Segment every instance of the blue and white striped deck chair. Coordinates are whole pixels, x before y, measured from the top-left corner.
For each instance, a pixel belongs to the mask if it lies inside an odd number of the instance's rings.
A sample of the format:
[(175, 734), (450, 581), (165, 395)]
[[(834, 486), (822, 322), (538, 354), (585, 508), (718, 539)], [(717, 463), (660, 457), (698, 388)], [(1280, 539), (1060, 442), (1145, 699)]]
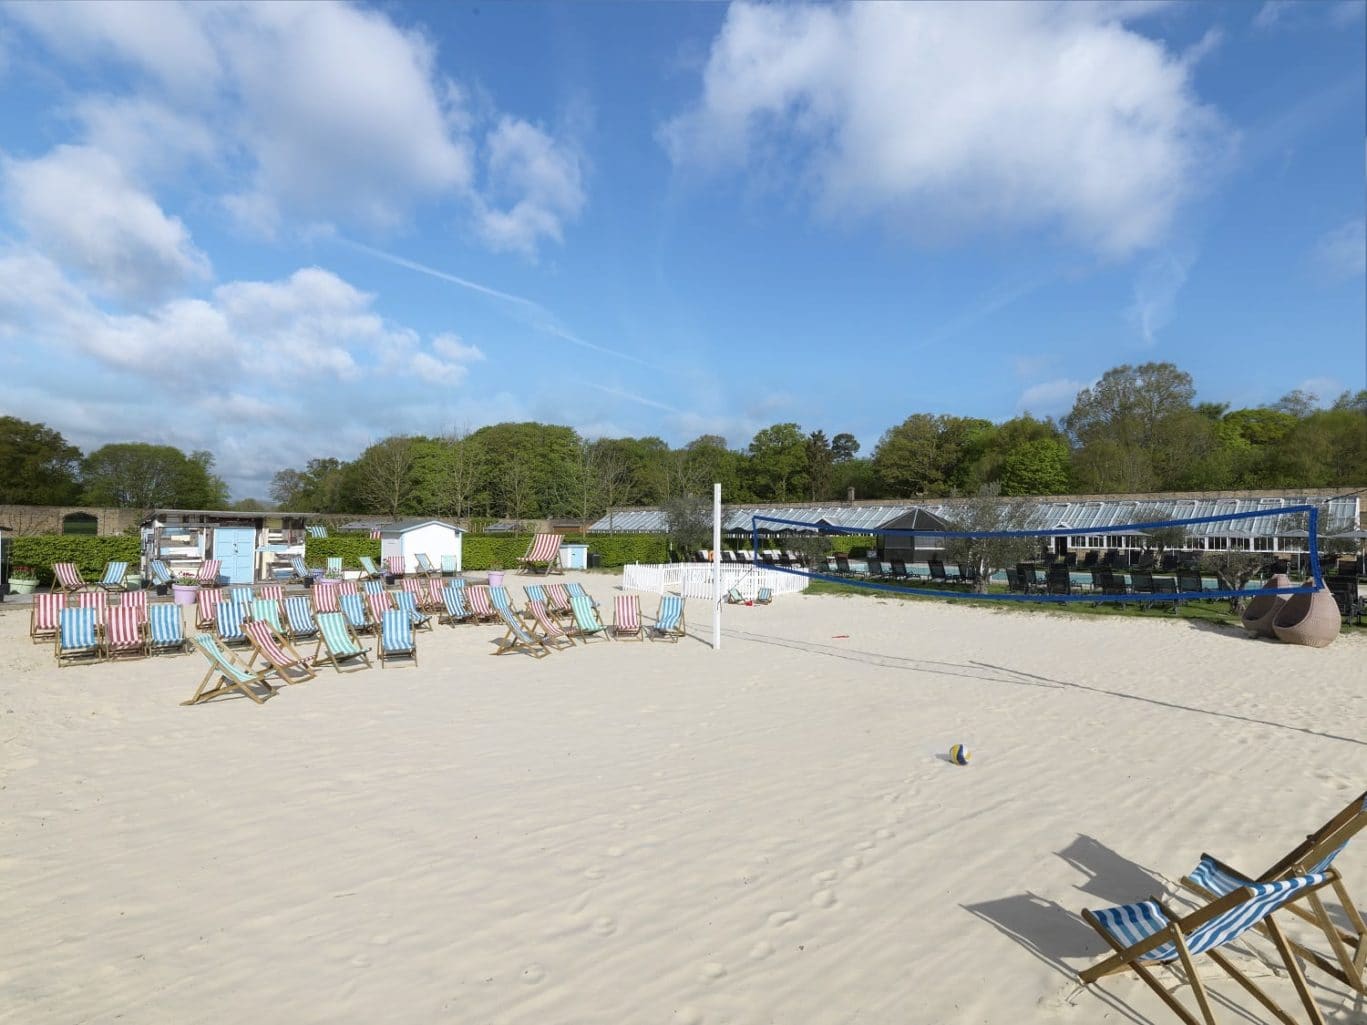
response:
[(285, 598), (285, 616), (288, 629), (287, 634), (292, 641), (316, 637), (318, 628), (309, 599), (303, 595)]
[[(1333, 954), (1331, 958), (1294, 940), (1290, 943), (1294, 951), (1309, 963), (1360, 993), (1367, 993), (1367, 923), (1351, 898), (1341, 878), (1335, 873), (1331, 883), (1342, 909), (1341, 922), (1335, 922), (1316, 893), (1308, 894), (1303, 908), (1299, 903), (1288, 906), (1287, 910), (1317, 926), (1323, 932)], [(1325, 872), (1356, 834), (1367, 827), (1367, 792), (1363, 792), (1254, 881), (1270, 882), (1309, 872)], [(1251, 881), (1249, 877), (1208, 855), (1204, 855), (1198, 868), (1180, 881), (1186, 888), (1208, 899), (1218, 898)]]
[(325, 577), (332, 579), (341, 579), (343, 576), (343, 557), (329, 556), (326, 558)]
[(320, 524), (306, 525), (306, 530), (310, 537), (321, 539), (329, 537), (326, 526)]
[(289, 559), (292, 571), (291, 582), (303, 582), (312, 576), (303, 558), (297, 555), (291, 555)]
[(416, 600), (412, 592), (402, 591), (396, 591), (393, 595), (393, 599), (399, 611), (403, 612), (408, 616), (410, 623), (415, 630), (424, 627), (432, 629), (431, 617), (418, 609)]
[(510, 596), (505, 586), (490, 586), (488, 590), (491, 603), (496, 610), (505, 610), (513, 615), (513, 610)]
[(587, 595), (571, 595), (571, 611), (573, 618), (573, 623), (569, 633), (574, 637), (582, 639), (586, 644), (595, 636), (601, 636), (605, 639), (611, 639), (606, 627), (599, 618), (595, 608)]
[(267, 622), (278, 633), (284, 635), (285, 631), (281, 620), (279, 603), (272, 599), (266, 599), (254, 598), (248, 606), (248, 614), (252, 620)]
[(101, 661), (102, 654), (97, 626), (97, 609), (90, 607), (68, 607), (60, 610), (57, 631), (54, 642), (54, 653), (59, 667), (80, 660)]
[(407, 613), (400, 609), (388, 609), (384, 613), (380, 628), (377, 656), (383, 669), (389, 659), (402, 658), (411, 658), (415, 667), (418, 661), (414, 633)]
[(344, 662), (359, 660), (365, 669), (370, 667), (368, 649), (360, 643), (348, 624), (345, 616), (339, 612), (320, 612), (317, 616), (318, 633), (319, 639), (312, 661), (315, 666), (330, 664), (340, 673)]
[(454, 576), (458, 571), (456, 557), (453, 555), (441, 555), (441, 574), (444, 576)]
[(544, 585), (535, 584), (533, 585), (524, 585), (523, 587), (525, 598), (528, 603), (535, 601), (547, 604), (547, 599)]
[[(1333, 869), (1326, 873), (1311, 873), (1269, 883), (1248, 883), (1186, 915), (1178, 917), (1156, 898), (1097, 911), (1083, 910), (1082, 916), (1116, 952), (1079, 974), (1084, 986), (1116, 972), (1132, 970), (1185, 1022), (1199, 1025), (1199, 1021), (1150, 973), (1150, 967), (1180, 963), (1207, 1025), (1215, 1025), (1210, 1003), (1193, 958), (1204, 953), (1284, 1023), (1296, 1021), (1218, 950), (1260, 924), (1267, 928), (1312, 1022), (1324, 1025), (1289, 945), (1272, 913), (1330, 883)], [(1201, 876), (1206, 870), (1206, 859), (1192, 875)]]
[(585, 590), (581, 583), (566, 583), (567, 592), (571, 598), (578, 597), (585, 598), (597, 610), (598, 604)]
[[(265, 680), (265, 675), (272, 671), (268, 667), (260, 671), (252, 671), (236, 661), (231, 654), (220, 648), (214, 637), (208, 634), (200, 634), (191, 639), (191, 644), (205, 656), (209, 663), (209, 670), (190, 699), (183, 701), (181, 705), (192, 705), (209, 700), (221, 694), (235, 691), (244, 695), (259, 705), (276, 693), (276, 688)], [(265, 695), (258, 694), (258, 688), (264, 688)]]
[(386, 589), (383, 581), (375, 579), (364, 579), (361, 583), (363, 593), (368, 594), (374, 594), (383, 593)]
[(185, 651), (187, 643), (185, 636), (181, 607), (177, 604), (166, 602), (148, 604), (147, 610), (148, 616), (150, 649), (151, 653), (162, 652), (181, 653)]
[(338, 605), (341, 612), (345, 617), (350, 628), (357, 633), (370, 632), (375, 627), (367, 612), (365, 601), (359, 593), (352, 595), (341, 595), (338, 599)]
[(109, 561), (106, 566), (103, 575), (100, 580), (95, 585), (107, 591), (125, 591), (124, 579), (127, 574), (129, 565), (127, 561)]
[(663, 595), (661, 599), (655, 623), (648, 628), (648, 634), (651, 639), (664, 638), (676, 643), (680, 637), (687, 636), (684, 617), (684, 598), (676, 595)]
[(445, 611), (438, 616), (438, 623), (454, 624), (465, 621), (471, 617), (471, 613), (464, 601), (464, 588), (448, 585), (442, 589), (442, 594)]
[(224, 645), (245, 645), (249, 642), (241, 626), (247, 617), (247, 606), (233, 601), (224, 601), (215, 606), (215, 631), (218, 641)]
[(522, 652), (539, 659), (550, 653), (550, 649), (538, 638), (531, 634), (508, 607), (496, 607), (497, 613), (502, 623), (507, 629), (503, 637), (498, 640), (494, 655), (501, 655), (513, 652)]
[(235, 585), (227, 588), (227, 594), (224, 600), (247, 606), (253, 601), (255, 596), (251, 586)]
[(149, 570), (153, 585), (158, 587), (172, 585), (173, 577), (165, 561), (161, 559), (151, 559), (149, 563)]
[(381, 580), (383, 576), (381, 572), (376, 566), (372, 557), (363, 555), (358, 558), (364, 579)]
[(430, 577), (440, 576), (441, 572), (440, 568), (431, 561), (429, 556), (425, 553), (416, 553), (415, 557), (418, 565), (418, 573)]
[(760, 605), (766, 605), (772, 603), (773, 597), (772, 589), (767, 586), (758, 588), (755, 600), (755, 604)]

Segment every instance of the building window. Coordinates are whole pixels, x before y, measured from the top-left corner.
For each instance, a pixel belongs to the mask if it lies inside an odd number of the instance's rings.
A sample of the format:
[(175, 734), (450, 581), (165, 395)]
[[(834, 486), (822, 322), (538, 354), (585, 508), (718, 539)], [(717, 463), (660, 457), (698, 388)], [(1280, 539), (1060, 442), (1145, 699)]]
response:
[(82, 535), (89, 536), (98, 534), (98, 518), (90, 514), (77, 512), (66, 515), (62, 520), (62, 534), (67, 535)]
[(1270, 552), (1276, 551), (1275, 539), (1270, 537), (1262, 536), (1253, 538), (1253, 551)]

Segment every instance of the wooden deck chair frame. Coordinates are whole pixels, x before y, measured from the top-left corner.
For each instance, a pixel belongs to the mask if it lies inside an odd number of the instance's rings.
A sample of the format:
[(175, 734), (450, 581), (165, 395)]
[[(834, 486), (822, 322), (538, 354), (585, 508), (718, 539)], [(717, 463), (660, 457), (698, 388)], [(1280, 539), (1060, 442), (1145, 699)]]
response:
[(112, 560), (107, 563), (100, 580), (95, 582), (95, 586), (107, 591), (113, 591), (122, 592), (126, 590), (124, 580), (128, 571), (129, 562)]
[(417, 575), (432, 578), (440, 578), (442, 572), (440, 566), (433, 564), (429, 556), (425, 553), (415, 553), (415, 559), (417, 563)]
[(316, 678), (317, 673), (291, 643), (266, 620), (254, 620), (243, 627), (253, 652), (245, 667), (250, 671), (259, 656), (279, 679), (288, 684), (302, 683)]
[(95, 586), (85, 581), (75, 564), (70, 562), (55, 562), (52, 566), (54, 576), (51, 590), (55, 592), (78, 593), (91, 589)]
[(563, 568), (560, 563), (560, 548), (563, 541), (563, 535), (547, 533), (539, 533), (534, 535), (526, 554), (518, 560), (520, 570), (527, 573), (540, 573), (547, 576), (554, 572), (563, 573)]
[(496, 641), (495, 655), (521, 652), (538, 659), (550, 654), (552, 649), (540, 638), (529, 630), (507, 609), (498, 609), (499, 620), (506, 628), (504, 635)]
[[(405, 610), (392, 608), (385, 611), (377, 630), (376, 656), (383, 670), (389, 661), (400, 658), (410, 658), (414, 667), (418, 667), (417, 641), (416, 634)], [(408, 640), (408, 644), (396, 643), (391, 648), (390, 644), (406, 633)]]
[(60, 611), (68, 606), (67, 593), (60, 591), (54, 591), (49, 593), (33, 595), (30, 611), (30, 637), (34, 643), (49, 643), (59, 630)]
[[(453, 625), (472, 619), (472, 614), (464, 602), (464, 588), (447, 587), (443, 591), (443, 609), (437, 613), (437, 623)], [(461, 610), (462, 615), (457, 615), (453, 608), (453, 604)]]
[[(100, 635), (100, 629), (95, 609), (86, 607), (69, 605), (59, 613), (58, 620), (59, 626), (53, 640), (54, 654), (59, 668), (76, 661), (89, 661), (96, 662), (103, 661), (103, 647)], [(81, 644), (70, 647), (64, 647), (62, 642), (61, 621), (67, 613), (87, 613), (91, 621), (91, 644)]]
[[(1360, 993), (1367, 993), (1367, 922), (1353, 901), (1340, 876), (1335, 872), (1330, 882), (1349, 926), (1345, 929), (1334, 921), (1317, 893), (1308, 894), (1305, 908), (1296, 903), (1284, 909), (1320, 928), (1333, 952), (1333, 959), (1297, 941), (1290, 941), (1291, 948), (1308, 963)], [(1253, 882), (1271, 882), (1308, 872), (1330, 860), (1359, 832), (1367, 827), (1367, 791), (1364, 791), (1294, 849), (1254, 880), (1206, 853), (1202, 855), (1227, 875)], [(1216, 896), (1188, 874), (1181, 879), (1182, 886), (1206, 900)], [(1258, 931), (1266, 937), (1268, 932), (1260, 927)]]
[(555, 619), (549, 611), (544, 601), (533, 600), (528, 602), (522, 614), (528, 633), (537, 638), (543, 646), (552, 649), (577, 647), (575, 641)]
[[(686, 622), (685, 618), (686, 604), (681, 596), (662, 596), (656, 616), (656, 622), (650, 625), (647, 632), (652, 642), (658, 638), (666, 639), (676, 644), (679, 639), (686, 636)], [(672, 627), (660, 627), (659, 622), (667, 600), (678, 601), (679, 613), (677, 625)]]
[[(638, 596), (632, 593), (616, 596), (614, 603), (614, 617), (611, 629), (613, 639), (622, 640), (633, 640), (644, 643), (645, 637), (644, 624)], [(634, 616), (635, 624), (634, 629), (630, 624), (630, 617), (624, 624), (622, 613), (624, 607), (629, 608), (634, 604)]]
[(574, 596), (571, 600), (573, 623), (572, 628), (567, 631), (571, 637), (581, 640), (587, 645), (593, 637), (600, 636), (609, 642), (613, 639), (608, 629), (602, 621), (590, 600), (582, 596)]
[[(138, 615), (138, 610), (133, 606), (111, 606), (106, 609), (104, 626), (100, 633), (105, 658), (109, 660), (120, 658), (138, 658), (147, 657), (150, 653), (148, 627), (145, 618)], [(132, 639), (116, 644), (113, 636), (114, 632), (112, 624), (116, 621), (124, 621), (132, 619)]]
[[(184, 619), (181, 606), (170, 603), (161, 602), (148, 607), (149, 654), (154, 654), (164, 652), (183, 654), (190, 648), (184, 630)], [(158, 640), (152, 626), (152, 619), (168, 618), (177, 621), (179, 640)], [(168, 608), (174, 612), (174, 616), (169, 612), (160, 611)]]
[(359, 556), (358, 558), (361, 568), (363, 579), (382, 580), (385, 574), (376, 566), (372, 557), (368, 556)]
[[(257, 671), (248, 670), (229, 653), (219, 647), (213, 637), (206, 633), (190, 638), (190, 644), (209, 660), (209, 669), (192, 696), (180, 704), (188, 706), (205, 702), (223, 694), (236, 692), (242, 694), (257, 704), (262, 704), (277, 692), (277, 688), (267, 681), (266, 677), (270, 672), (269, 668)], [(256, 692), (257, 687), (265, 688), (264, 697)], [(216, 676), (218, 681), (215, 686), (209, 687)]]
[[(338, 612), (322, 612), (316, 614), (315, 619), (319, 628), (317, 646), (311, 660), (314, 666), (330, 664), (339, 674), (343, 672), (342, 662), (358, 659), (362, 665), (357, 668), (371, 668), (369, 649), (362, 644), (348, 622), (344, 613)], [(329, 643), (324, 617), (337, 617), (326, 621), (340, 623), (340, 628), (344, 633), (352, 649), (344, 652), (335, 652)]]

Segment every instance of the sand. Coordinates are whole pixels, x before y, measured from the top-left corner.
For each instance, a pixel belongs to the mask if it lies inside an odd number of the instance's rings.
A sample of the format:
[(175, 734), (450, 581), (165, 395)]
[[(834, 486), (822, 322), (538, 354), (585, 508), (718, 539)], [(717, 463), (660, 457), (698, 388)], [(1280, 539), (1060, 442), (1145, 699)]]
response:
[[(420, 635), (421, 667), (322, 674), (258, 707), (240, 698), (181, 708), (203, 672), (199, 655), (56, 670), (49, 649), (28, 643), (26, 609), (0, 605), (0, 908), (0, 1022), (523, 1023), (900, 1023), (1163, 1022), (1175, 1020), (1132, 975), (1081, 991), (1072, 976), (1103, 949), (1076, 912), (1168, 891), (1204, 850), (1257, 872), (1367, 786), (1367, 639), (1350, 636), (1323, 650), (1290, 647), (1188, 622), (1059, 616), (849, 597), (792, 595), (767, 607), (727, 608), (721, 652), (692, 637), (678, 644), (601, 642), (541, 659), (490, 656), (495, 627), (445, 627)], [(1332, 1023), (1367, 1021), (1363, 1000), (1322, 975), (1311, 975), (1316, 1000)], [(1267, 942), (1242, 947), (1237, 961), (1301, 1015)], [(1271, 1017), (1217, 972), (1210, 977), (1225, 1021), (1268, 1021)], [(1338, 859), (1348, 885), (1367, 903), (1367, 835)], [(689, 601), (689, 632), (708, 637), (708, 606)], [(579, 575), (602, 601), (614, 593), (616, 577)], [(974, 752), (967, 768), (942, 757), (955, 741)]]

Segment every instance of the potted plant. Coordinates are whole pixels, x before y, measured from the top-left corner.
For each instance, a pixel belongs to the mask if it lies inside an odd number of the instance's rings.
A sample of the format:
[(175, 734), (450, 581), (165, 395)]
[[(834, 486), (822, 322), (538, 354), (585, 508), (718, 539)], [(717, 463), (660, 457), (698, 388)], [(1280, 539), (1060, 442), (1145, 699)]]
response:
[(9, 588), (12, 594), (28, 594), (33, 592), (38, 585), (38, 581), (35, 569), (28, 565), (17, 565), (13, 567), (12, 574), (9, 579)]
[(489, 586), (495, 587), (503, 585), (504, 573), (501, 561), (496, 561), (491, 564), (488, 573), (488, 578)]
[(198, 589), (198, 578), (188, 574), (178, 574), (172, 581), (172, 589), (174, 602), (179, 605), (195, 605)]

